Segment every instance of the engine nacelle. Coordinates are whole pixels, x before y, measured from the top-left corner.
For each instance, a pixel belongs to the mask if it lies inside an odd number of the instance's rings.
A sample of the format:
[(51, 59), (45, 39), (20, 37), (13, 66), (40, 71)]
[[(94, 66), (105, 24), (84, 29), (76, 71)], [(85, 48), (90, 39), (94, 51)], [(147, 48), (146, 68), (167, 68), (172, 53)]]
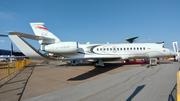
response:
[(52, 53), (67, 54), (73, 54), (78, 52), (78, 43), (76, 42), (60, 42), (58, 43), (52, 44), (45, 46), (44, 47), (44, 51)]

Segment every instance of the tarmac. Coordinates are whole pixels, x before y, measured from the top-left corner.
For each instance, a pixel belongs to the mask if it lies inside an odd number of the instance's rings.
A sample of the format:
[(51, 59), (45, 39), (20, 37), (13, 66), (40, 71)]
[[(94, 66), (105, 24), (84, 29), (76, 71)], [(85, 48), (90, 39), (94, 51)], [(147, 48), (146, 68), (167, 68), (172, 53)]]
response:
[(61, 64), (56, 64), (44, 65), (42, 64), (29, 66), (25, 68), (9, 80), (4, 83), (4, 84), (0, 86), (0, 101), (18, 101), (22, 100), (29, 101), (93, 101), (153, 101), (176, 101), (176, 85), (177, 73), (179, 70), (179, 63), (173, 62), (164, 62), (160, 65), (154, 66), (147, 68), (147, 65), (142, 66), (137, 64), (135, 65), (124, 65), (121, 63), (106, 63), (106, 67), (100, 68), (95, 68), (91, 65), (88, 64), (76, 66), (68, 66)]

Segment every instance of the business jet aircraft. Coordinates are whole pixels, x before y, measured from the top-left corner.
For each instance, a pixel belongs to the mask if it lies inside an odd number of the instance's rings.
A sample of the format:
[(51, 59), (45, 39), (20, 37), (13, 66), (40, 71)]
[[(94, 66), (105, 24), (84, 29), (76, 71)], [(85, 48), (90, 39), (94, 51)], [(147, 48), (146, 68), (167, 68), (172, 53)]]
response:
[[(10, 32), (9, 35), (10, 38), (23, 53), (28, 57), (38, 59), (51, 61), (56, 60), (73, 61), (74, 64), (76, 64), (80, 61), (78, 60), (85, 61), (93, 62), (97, 63), (94, 65), (99, 66), (104, 66), (104, 61), (115, 61), (131, 59), (138, 58), (146, 58), (150, 59), (151, 58), (155, 58), (166, 57), (175, 55), (175, 53), (166, 48), (165, 48), (163, 44), (149, 43), (138, 43), (108, 44), (80, 44), (77, 42), (64, 42), (62, 41), (44, 27), (44, 23), (30, 23), (31, 26), (35, 34), (35, 35), (28, 34), (16, 32)], [(65, 57), (63, 58), (55, 59), (45, 56), (38, 51), (32, 46), (21, 37), (23, 37), (39, 41), (40, 47), (41, 45), (40, 50), (51, 53), (61, 56)]]

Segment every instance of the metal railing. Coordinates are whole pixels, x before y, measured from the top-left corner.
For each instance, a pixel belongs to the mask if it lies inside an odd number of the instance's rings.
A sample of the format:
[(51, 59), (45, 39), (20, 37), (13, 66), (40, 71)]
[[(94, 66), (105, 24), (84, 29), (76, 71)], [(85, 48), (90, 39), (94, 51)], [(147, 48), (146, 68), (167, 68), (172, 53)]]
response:
[(14, 74), (26, 66), (30, 64), (30, 59), (24, 59), (26, 58), (22, 59), (15, 59), (15, 61), (9, 62), (9, 61), (7, 58), (5, 62), (0, 62), (0, 81), (6, 78), (8, 79), (8, 76), (9, 78), (11, 74)]
[(177, 101), (180, 101), (180, 70), (177, 74)]

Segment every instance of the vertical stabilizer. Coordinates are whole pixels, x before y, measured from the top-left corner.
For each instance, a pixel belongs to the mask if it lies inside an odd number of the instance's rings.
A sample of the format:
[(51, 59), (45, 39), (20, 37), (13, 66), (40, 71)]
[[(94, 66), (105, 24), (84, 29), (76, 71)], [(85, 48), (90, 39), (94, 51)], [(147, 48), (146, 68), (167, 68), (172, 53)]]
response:
[[(61, 42), (61, 40), (49, 31), (48, 32), (48, 28), (47, 30), (44, 26), (43, 27), (44, 23), (30, 23), (31, 26), (35, 34), (35, 35), (47, 37), (56, 39), (55, 40), (54, 43)], [(43, 44), (43, 40), (40, 40), (39, 43), (42, 44)]]

